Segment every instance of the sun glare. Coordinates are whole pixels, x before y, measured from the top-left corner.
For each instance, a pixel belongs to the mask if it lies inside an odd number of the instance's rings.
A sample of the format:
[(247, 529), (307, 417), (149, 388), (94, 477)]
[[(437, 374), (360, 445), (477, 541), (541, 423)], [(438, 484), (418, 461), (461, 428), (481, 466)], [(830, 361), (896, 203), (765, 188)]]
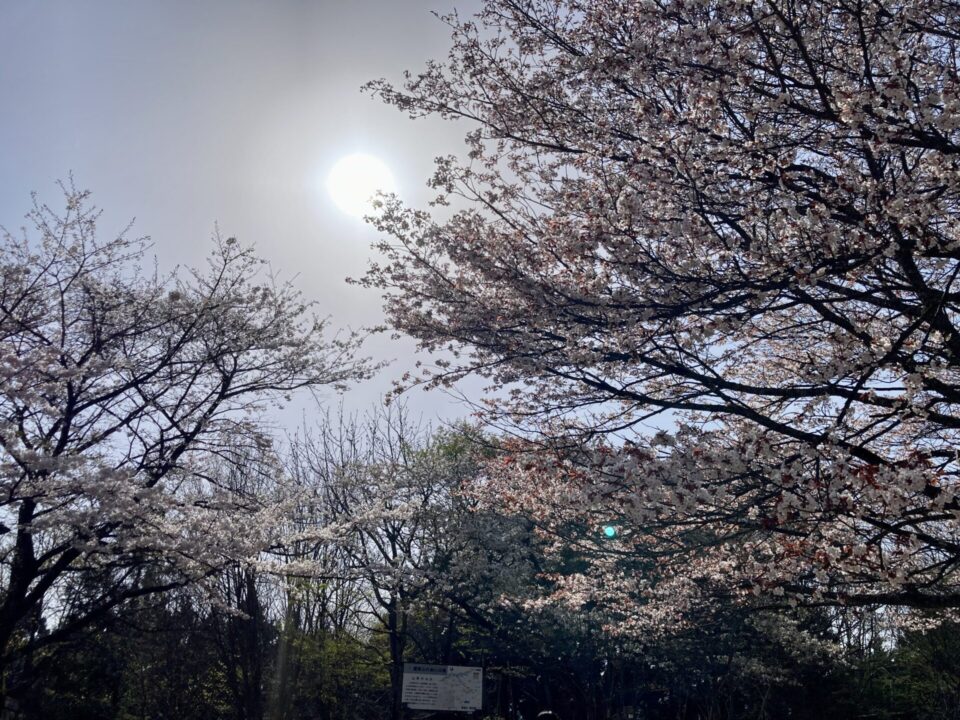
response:
[(372, 198), (378, 191), (391, 192), (396, 190), (394, 179), (390, 170), (379, 158), (366, 154), (353, 154), (342, 158), (334, 165), (327, 176), (326, 187), (336, 205), (344, 212), (355, 217), (363, 216), (372, 210)]

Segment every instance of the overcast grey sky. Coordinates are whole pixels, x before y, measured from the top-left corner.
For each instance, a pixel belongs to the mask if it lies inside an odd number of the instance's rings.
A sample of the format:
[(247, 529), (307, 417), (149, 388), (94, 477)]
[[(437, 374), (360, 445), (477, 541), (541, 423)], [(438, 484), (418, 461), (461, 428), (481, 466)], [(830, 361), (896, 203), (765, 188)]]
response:
[[(93, 191), (95, 203), (105, 210), (101, 232), (115, 231), (136, 216), (135, 233), (150, 235), (162, 267), (201, 262), (215, 221), (224, 234), (255, 242), (261, 255), (284, 275), (298, 274), (297, 283), (339, 327), (381, 323), (380, 300), (374, 293), (344, 284), (344, 277), (362, 275), (375, 234), (360, 221), (339, 211), (323, 189), (326, 173), (337, 159), (357, 151), (379, 156), (393, 171), (402, 198), (420, 205), (429, 197), (424, 184), (436, 155), (459, 151), (465, 126), (433, 120), (413, 121), (359, 92), (364, 81), (380, 77), (398, 79), (404, 69), (418, 70), (428, 58), (443, 58), (448, 48), (448, 30), (429, 11), (474, 13), (479, 0), (179, 0), (0, 0), (0, 225), (18, 227), (34, 190), (54, 204), (58, 199), (55, 181), (72, 172), (78, 185)], [(396, 364), (377, 379), (351, 391), (346, 406), (361, 410), (375, 401), (412, 362), (412, 343), (393, 344), (382, 336), (369, 347), (380, 358), (397, 357)], [(408, 400), (416, 411), (449, 419), (464, 412), (444, 397), (417, 392)]]

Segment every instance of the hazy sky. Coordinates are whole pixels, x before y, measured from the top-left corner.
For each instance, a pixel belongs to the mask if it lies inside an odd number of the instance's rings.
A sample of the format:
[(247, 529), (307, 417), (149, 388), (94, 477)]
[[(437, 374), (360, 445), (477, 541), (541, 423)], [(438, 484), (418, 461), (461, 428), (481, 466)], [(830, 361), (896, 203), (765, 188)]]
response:
[[(297, 274), (297, 285), (342, 327), (382, 322), (377, 294), (344, 284), (344, 277), (362, 275), (375, 234), (362, 222), (339, 211), (324, 190), (325, 175), (338, 158), (359, 151), (379, 156), (393, 171), (402, 198), (419, 205), (429, 196), (424, 184), (436, 155), (459, 151), (466, 126), (434, 120), (414, 121), (360, 92), (363, 82), (380, 77), (398, 79), (403, 69), (419, 70), (428, 58), (443, 58), (448, 48), (448, 30), (429, 11), (472, 13), (479, 0), (279, 0), (85, 0), (0, 0), (0, 225), (18, 227), (34, 190), (53, 204), (59, 200), (54, 182), (72, 172), (78, 185), (93, 191), (95, 203), (105, 210), (100, 232), (116, 231), (134, 216), (136, 233), (150, 235), (162, 267), (201, 262), (216, 221), (224, 234), (255, 242), (261, 255), (285, 276)], [(382, 337), (369, 346), (378, 357), (399, 359), (384, 375), (351, 391), (345, 403), (356, 410), (371, 405), (412, 362), (412, 343), (392, 344)], [(448, 418), (464, 413), (442, 396), (417, 392), (408, 399), (415, 411)]]

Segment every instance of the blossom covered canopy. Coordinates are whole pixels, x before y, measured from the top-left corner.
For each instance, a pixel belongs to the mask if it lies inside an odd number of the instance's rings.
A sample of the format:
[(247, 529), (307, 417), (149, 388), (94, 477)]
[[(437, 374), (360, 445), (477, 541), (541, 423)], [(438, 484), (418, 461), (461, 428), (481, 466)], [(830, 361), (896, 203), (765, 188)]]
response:
[[(379, 81), (371, 89), (408, 113), (468, 120), (469, 161), (439, 160), (433, 181), (440, 201), (465, 206), (445, 222), (389, 202), (379, 223), (392, 237), (380, 246), (387, 259), (372, 266), (364, 282), (386, 290), (390, 321), (431, 351), (454, 351), (422, 380), (440, 384), (477, 371), (507, 390), (492, 411), (558, 441), (556, 454), (522, 442), (488, 485), (563, 537), (593, 537), (614, 518), (623, 530), (582, 576), (557, 580), (560, 594), (575, 602), (608, 600), (626, 624), (667, 603), (679, 610), (700, 596), (771, 594), (810, 600), (955, 608), (960, 602), (957, 472), (960, 335), (957, 331), (960, 263), (960, 4), (943, 0), (789, 2), (738, 0), (489, 0), (476, 20), (448, 17), (454, 43), (447, 63), (432, 63), (398, 89)], [(645, 438), (642, 422), (666, 412), (677, 431)]]
[[(206, 269), (166, 277), (141, 267), (148, 244), (123, 236), (105, 240), (97, 238), (98, 211), (89, 206), (88, 194), (64, 185), (66, 208), (59, 213), (37, 202), (22, 237), (6, 232), (0, 239), (0, 664), (36, 645), (58, 641), (127, 599), (202, 579), (226, 563), (255, 555), (274, 541), (284, 493), (268, 435), (256, 419), (266, 402), (278, 402), (299, 388), (342, 383), (367, 373), (366, 363), (356, 360), (357, 338), (325, 339), (325, 327), (293, 288), (270, 277), (250, 249), (232, 238), (216, 240)], [(35, 632), (41, 612), (48, 631)], [(91, 596), (77, 604), (78, 587)], [(260, 494), (267, 484), (273, 497)]]

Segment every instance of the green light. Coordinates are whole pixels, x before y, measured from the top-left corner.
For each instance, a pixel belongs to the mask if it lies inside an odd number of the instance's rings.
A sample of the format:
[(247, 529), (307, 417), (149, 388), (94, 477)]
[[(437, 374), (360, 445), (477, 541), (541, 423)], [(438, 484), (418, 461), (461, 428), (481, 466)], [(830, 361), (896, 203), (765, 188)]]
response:
[(603, 532), (604, 536), (611, 539), (617, 536), (617, 528), (611, 525), (607, 525), (603, 527)]

